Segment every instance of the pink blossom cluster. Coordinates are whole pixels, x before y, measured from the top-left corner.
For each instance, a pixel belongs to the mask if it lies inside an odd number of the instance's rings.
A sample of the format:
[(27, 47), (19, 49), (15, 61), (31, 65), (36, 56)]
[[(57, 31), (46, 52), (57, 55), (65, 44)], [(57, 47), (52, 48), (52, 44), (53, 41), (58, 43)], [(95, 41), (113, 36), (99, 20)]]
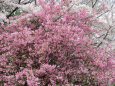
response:
[(43, 10), (38, 13), (34, 14), (33, 15), (28, 17), (28, 19), (23, 19), (18, 22), (19, 23), (14, 23), (8, 26), (4, 26), (4, 30), (1, 30), (0, 39), (0, 86), (67, 86), (71, 84), (73, 84), (77, 86), (108, 86), (109, 82), (111, 84), (115, 84), (115, 59), (112, 57), (115, 57), (113, 53), (107, 53), (105, 49), (100, 48), (96, 48), (92, 45), (94, 41), (90, 39), (91, 35), (94, 31), (89, 24), (92, 20), (88, 17), (87, 10), (81, 10), (77, 12), (71, 12), (68, 10), (63, 10), (63, 0), (61, 4), (55, 4), (55, 1), (53, 0), (50, 3), (46, 4), (44, 0), (38, 0), (39, 4), (42, 6)]

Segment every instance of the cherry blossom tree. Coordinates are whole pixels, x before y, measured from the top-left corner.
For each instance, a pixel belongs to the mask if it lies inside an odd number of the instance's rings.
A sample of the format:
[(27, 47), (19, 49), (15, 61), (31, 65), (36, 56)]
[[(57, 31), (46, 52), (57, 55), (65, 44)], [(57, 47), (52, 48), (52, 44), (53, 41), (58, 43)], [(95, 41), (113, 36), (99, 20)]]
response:
[(99, 47), (95, 46), (95, 39), (94, 41), (92, 36), (97, 35), (98, 31), (93, 28), (91, 24), (94, 22), (99, 22), (95, 20), (95, 15), (91, 15), (91, 14), (88, 7), (82, 6), (77, 9), (78, 10), (73, 9), (73, 5), (70, 4), (73, 3), (69, 0), (63, 0), (58, 3), (54, 0), (51, 0), (47, 2), (44, 0), (37, 0), (36, 4), (38, 4), (41, 8), (42, 9), (38, 12), (34, 12), (31, 14), (23, 14), (17, 17), (15, 17), (11, 18), (14, 19), (18, 18), (18, 20), (8, 25), (1, 24), (0, 35), (0, 85), (3, 86), (69, 86), (73, 85), (80, 86), (105, 86), (114, 85), (115, 83), (115, 53), (111, 48), (111, 46)]

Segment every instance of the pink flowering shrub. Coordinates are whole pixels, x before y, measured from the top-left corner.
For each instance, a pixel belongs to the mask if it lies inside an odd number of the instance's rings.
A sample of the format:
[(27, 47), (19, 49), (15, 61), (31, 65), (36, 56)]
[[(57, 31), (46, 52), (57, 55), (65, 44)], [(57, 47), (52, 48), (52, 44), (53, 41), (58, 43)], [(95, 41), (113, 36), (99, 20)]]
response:
[(54, 0), (51, 0), (51, 2), (47, 4), (42, 0), (38, 0), (39, 4), (44, 8), (40, 12), (30, 16), (28, 16), (28, 19), (21, 19), (18, 23), (14, 23), (8, 26), (4, 27), (4, 30), (1, 30), (0, 39), (0, 86), (58, 86), (70, 86), (70, 84), (73, 84), (79, 86), (107, 86), (109, 82), (110, 84), (114, 84), (115, 77), (115, 59), (113, 59), (114, 55), (115, 54), (109, 53), (107, 53), (105, 49), (100, 48), (96, 48), (92, 45), (94, 41), (90, 39), (91, 35), (94, 31), (89, 24), (91, 20), (88, 16), (87, 9), (80, 10), (77, 12), (71, 12), (68, 10), (63, 10), (63, 5), (61, 4), (57, 5)]

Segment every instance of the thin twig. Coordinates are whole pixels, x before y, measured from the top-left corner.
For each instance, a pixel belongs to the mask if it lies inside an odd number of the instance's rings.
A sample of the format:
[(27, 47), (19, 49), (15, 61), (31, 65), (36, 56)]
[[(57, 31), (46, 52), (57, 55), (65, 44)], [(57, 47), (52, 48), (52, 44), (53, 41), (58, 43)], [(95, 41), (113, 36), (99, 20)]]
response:
[[(104, 39), (106, 39), (107, 35), (108, 37), (109, 31), (112, 27), (110, 26), (105, 35), (103, 38)], [(103, 42), (102, 41), (97, 45), (97, 47), (101, 47), (99, 46), (103, 44)]]
[[(7, 18), (11, 17), (13, 13), (19, 9), (17, 6), (10, 14), (6, 16)], [(18, 4), (22, 3), (21, 2), (21, 0), (19, 0)]]
[(97, 4), (98, 0), (96, 0), (94, 4), (92, 4), (92, 8), (95, 8), (93, 7)]

